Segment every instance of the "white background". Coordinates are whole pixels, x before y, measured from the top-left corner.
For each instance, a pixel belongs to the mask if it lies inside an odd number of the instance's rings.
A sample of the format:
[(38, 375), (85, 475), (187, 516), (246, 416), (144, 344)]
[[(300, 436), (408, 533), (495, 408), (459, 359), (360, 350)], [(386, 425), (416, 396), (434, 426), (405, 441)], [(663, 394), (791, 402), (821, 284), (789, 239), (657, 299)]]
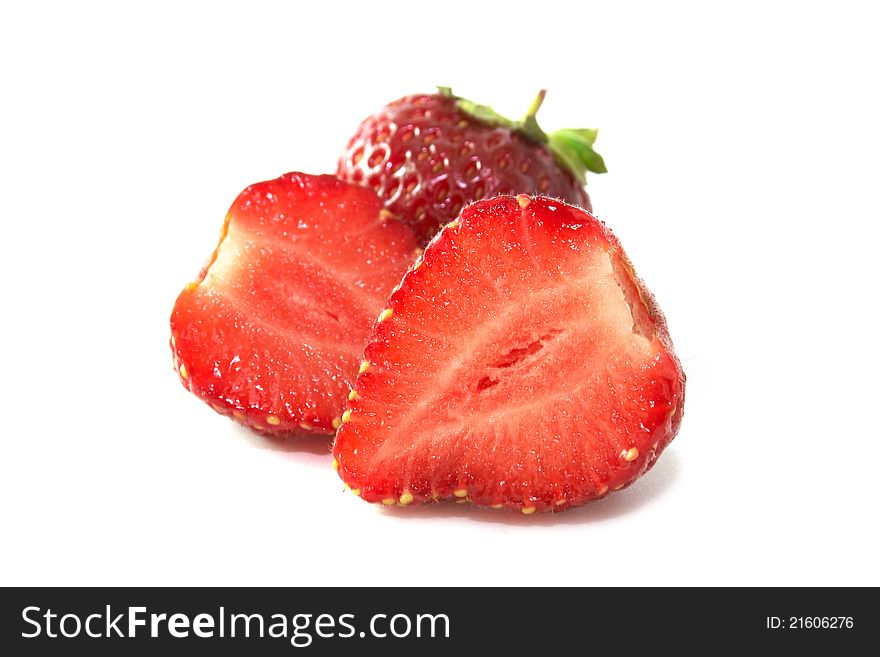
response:
[[(2, 455), (0, 459), (0, 583), (154, 585), (527, 584), (878, 585), (878, 421), (877, 274), (880, 168), (877, 20), (863, 3), (644, 3), (442, 2), (334, 3), (5, 3), (0, 13), (0, 210), (2, 214)], [(243, 186), (293, 170), (328, 173), (358, 121), (387, 102), (436, 83), (518, 116), (541, 86), (550, 90), (542, 115), (545, 128), (596, 126), (610, 173), (589, 179), (596, 213), (613, 228), (664, 309), (688, 378), (688, 398), (682, 432), (652, 472), (629, 490), (573, 512), (533, 517), (449, 505), (405, 510), (371, 507), (347, 493), (330, 467), (328, 440), (292, 442), (284, 449), (233, 425), (183, 390), (171, 368), (167, 321), (176, 295), (211, 253), (226, 209)]]

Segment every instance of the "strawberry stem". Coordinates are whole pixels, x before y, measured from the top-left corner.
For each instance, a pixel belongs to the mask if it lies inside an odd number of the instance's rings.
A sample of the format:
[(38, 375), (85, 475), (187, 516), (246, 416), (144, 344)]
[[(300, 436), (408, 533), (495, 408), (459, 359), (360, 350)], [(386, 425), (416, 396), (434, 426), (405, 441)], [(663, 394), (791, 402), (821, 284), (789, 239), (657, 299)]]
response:
[(547, 91), (543, 89), (538, 92), (522, 122), (522, 126), (521, 131), (535, 141), (542, 143), (547, 143), (548, 139), (547, 135), (539, 126), (536, 116), (543, 102)]
[(586, 184), (586, 171), (599, 174), (607, 172), (603, 157), (592, 148), (598, 133), (598, 129), (561, 129), (549, 134), (545, 133), (538, 123), (537, 114), (543, 103), (546, 95), (546, 90), (542, 89), (537, 94), (524, 118), (517, 122), (501, 115), (488, 106), (455, 96), (450, 87), (438, 87), (438, 92), (443, 96), (455, 98), (458, 109), (473, 118), (491, 126), (504, 127), (518, 132), (527, 138), (537, 143), (546, 144), (553, 154), (558, 164), (567, 170), (582, 184)]
[(547, 91), (543, 89), (538, 92), (536, 97), (533, 101), (527, 113), (527, 118), (531, 117), (535, 117), (540, 108), (541, 107), (546, 96)]

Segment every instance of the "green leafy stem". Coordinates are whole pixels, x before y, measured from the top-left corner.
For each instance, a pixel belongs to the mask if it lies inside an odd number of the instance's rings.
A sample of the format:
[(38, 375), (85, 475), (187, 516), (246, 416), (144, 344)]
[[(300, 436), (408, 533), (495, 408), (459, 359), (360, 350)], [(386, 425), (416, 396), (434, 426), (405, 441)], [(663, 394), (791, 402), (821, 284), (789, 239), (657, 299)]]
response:
[(598, 129), (561, 129), (548, 134), (539, 126), (536, 117), (546, 95), (546, 90), (540, 90), (525, 116), (520, 121), (512, 120), (498, 113), (489, 106), (478, 104), (463, 98), (455, 97), (450, 87), (438, 87), (439, 93), (455, 98), (459, 109), (473, 118), (489, 125), (504, 127), (518, 132), (529, 139), (548, 146), (559, 164), (569, 171), (582, 184), (586, 184), (586, 172), (590, 172), (598, 174), (607, 172), (603, 158), (593, 147), (598, 134)]

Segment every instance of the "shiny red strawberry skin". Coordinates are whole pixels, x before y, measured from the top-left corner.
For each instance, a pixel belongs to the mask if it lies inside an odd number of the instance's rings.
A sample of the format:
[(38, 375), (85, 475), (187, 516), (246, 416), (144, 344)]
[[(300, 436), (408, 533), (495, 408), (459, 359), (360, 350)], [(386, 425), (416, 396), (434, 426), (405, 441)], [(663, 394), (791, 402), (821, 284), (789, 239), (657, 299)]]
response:
[(341, 478), (366, 501), (408, 505), (446, 498), (531, 512), (568, 509), (629, 485), (648, 470), (677, 433), (683, 416), (685, 376), (674, 352), (661, 310), (632, 269), (615, 236), (590, 214), (548, 198), (504, 197), (473, 204), (438, 234), (393, 293), (365, 351), (365, 358), (333, 449)]
[(366, 337), (390, 290), (398, 282), (417, 251), (414, 237), (404, 225), (388, 220), (378, 197), (368, 189), (339, 181), (334, 177), (289, 173), (277, 179), (251, 185), (240, 194), (229, 211), (217, 249), (197, 280), (186, 286), (177, 299), (171, 317), (171, 344), (176, 368), (185, 387), (218, 411), (260, 432), (275, 435), (295, 435), (307, 432), (332, 433), (339, 421), (343, 403), (356, 374)]
[(389, 211), (412, 228), (421, 242), (426, 242), (441, 226), (457, 217), (461, 209), (471, 202), (500, 194), (539, 193), (591, 210), (590, 200), (583, 186), (566, 170), (557, 163), (548, 148), (507, 127), (493, 126), (467, 115), (456, 106), (456, 98), (439, 94), (407, 96), (392, 103), (363, 122), (349, 142), (339, 162), (338, 171), (340, 178), (370, 187), (380, 195)]

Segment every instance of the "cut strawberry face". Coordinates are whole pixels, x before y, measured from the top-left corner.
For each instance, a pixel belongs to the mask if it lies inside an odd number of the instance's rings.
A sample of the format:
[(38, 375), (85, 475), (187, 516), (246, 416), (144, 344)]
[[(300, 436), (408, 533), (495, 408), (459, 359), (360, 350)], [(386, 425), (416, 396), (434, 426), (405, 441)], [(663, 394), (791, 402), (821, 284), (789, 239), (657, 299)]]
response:
[(584, 211), (547, 197), (504, 196), (470, 205), (431, 242), (392, 295), (372, 335), (334, 447), (335, 464), (343, 481), (367, 501), (408, 505), (449, 497), (482, 505), (520, 509), (523, 513), (570, 508), (628, 485), (648, 469), (677, 433), (682, 417), (685, 380), (658, 307), (635, 274), (617, 240), (603, 224)]
[(330, 434), (339, 423), (343, 404), (356, 374), (366, 337), (387, 295), (414, 258), (416, 243), (408, 228), (388, 220), (375, 193), (340, 181), (333, 177), (291, 173), (272, 181), (255, 184), (243, 191), (230, 209), (218, 247), (197, 281), (187, 286), (177, 299), (170, 322), (175, 365), (185, 386), (217, 410), (261, 432), (286, 435), (312, 431)]

